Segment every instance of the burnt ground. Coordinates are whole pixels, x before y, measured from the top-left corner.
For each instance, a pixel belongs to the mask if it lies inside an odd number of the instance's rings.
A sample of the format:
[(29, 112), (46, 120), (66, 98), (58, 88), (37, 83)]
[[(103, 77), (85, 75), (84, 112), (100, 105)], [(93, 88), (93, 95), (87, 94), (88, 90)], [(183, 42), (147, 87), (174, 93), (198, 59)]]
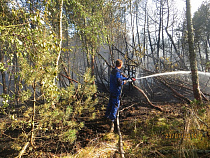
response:
[[(166, 129), (158, 129), (156, 134), (155, 132), (155, 137), (160, 137), (164, 139), (165, 138), (165, 134), (176, 131), (173, 124), (177, 125), (178, 128), (181, 128), (181, 132), (185, 131), (184, 130), (184, 126), (185, 110), (182, 109), (189, 105), (184, 102), (171, 95), (173, 94), (166, 91), (164, 93), (160, 93), (157, 88), (151, 99), (153, 99), (153, 104), (161, 107), (164, 111), (161, 112), (155, 109), (148, 104), (143, 96), (139, 92), (139, 91), (134, 88), (129, 88), (128, 86), (124, 88), (121, 100), (120, 113), (120, 124), (122, 135), (132, 140), (137, 138), (142, 140), (142, 136), (136, 136), (136, 135), (145, 133), (152, 128), (154, 128), (147, 124), (149, 120), (149, 123), (152, 119), (153, 125), (159, 119), (165, 119), (170, 125), (169, 129), (165, 130)], [(95, 119), (91, 120), (83, 120), (85, 123), (85, 128), (79, 132), (78, 140), (80, 146), (76, 147), (80, 149), (85, 147), (89, 145), (93, 141), (97, 138), (103, 138), (109, 130), (110, 128), (109, 124), (104, 121), (104, 114), (108, 103), (109, 93), (98, 94), (99, 99), (99, 103), (96, 107), (96, 111), (100, 111), (97, 114)], [(180, 143), (180, 142), (173, 143), (169, 141), (165, 146), (175, 148), (173, 144)], [(210, 155), (210, 151), (206, 154), (198, 155), (203, 157), (207, 157)], [(176, 122), (176, 119), (182, 120), (180, 124)], [(145, 157), (157, 157), (153, 154)], [(134, 132), (134, 128), (137, 128), (137, 133)], [(148, 141), (143, 145), (147, 146)], [(148, 135), (150, 138), (154, 136)], [(170, 153), (168, 157), (172, 157)], [(115, 134), (117, 131), (115, 128)], [(134, 142), (135, 146), (136, 148), (136, 144)], [(135, 135), (135, 137), (132, 136)]]
[[(158, 129), (155, 134), (153, 133), (155, 137), (166, 138), (167, 134), (178, 131), (179, 127), (179, 132), (183, 132), (185, 127), (184, 120), (185, 122), (186, 113), (185, 108), (191, 106), (187, 104), (187, 103), (173, 95), (173, 93), (169, 91), (164, 89), (164, 84), (160, 87), (155, 87), (153, 90), (153, 95), (150, 95), (150, 100), (151, 98), (153, 104), (161, 107), (164, 110), (162, 111), (157, 110), (150, 106), (146, 100), (137, 89), (128, 86), (124, 87), (121, 100), (120, 113), (120, 125), (122, 134), (127, 138), (136, 140), (136, 138), (141, 139), (143, 135), (139, 136), (135, 135), (147, 133), (152, 128), (156, 128), (156, 126), (151, 126), (146, 123), (151, 122), (155, 125), (158, 121), (157, 120), (165, 119), (169, 125), (167, 130), (163, 129)], [(97, 138), (102, 138), (109, 131), (110, 127), (108, 123), (105, 123), (104, 118), (103, 119), (108, 101), (109, 95), (108, 93), (98, 94), (99, 99), (99, 103), (96, 107), (96, 111), (99, 111), (95, 119), (91, 120), (85, 120), (85, 128), (79, 132), (78, 141), (84, 143), (78, 148), (83, 148), (88, 145)], [(171, 157), (173, 152), (173, 148), (180, 143), (180, 139), (167, 142), (167, 139), (164, 146), (170, 147), (169, 153), (165, 154), (165, 149), (164, 152), (165, 156)], [(196, 155), (199, 157), (210, 157), (210, 142), (207, 146), (208, 151), (207, 153), (203, 153)], [(148, 154), (149, 155), (144, 157), (164, 157), (164, 155), (160, 155), (156, 156)], [(188, 97), (192, 97), (192, 93), (188, 93)], [(204, 137), (210, 140), (209, 135)], [(151, 138), (153, 136), (144, 134)], [(148, 141), (143, 145), (147, 146)], [(137, 128), (136, 133), (134, 131), (135, 128)], [(209, 109), (208, 105), (206, 109)], [(115, 134), (117, 131), (115, 128)]]
[[(154, 94), (149, 96), (153, 104), (161, 107), (164, 111), (161, 112), (155, 109), (148, 104), (143, 96), (134, 88), (129, 89), (129, 86), (124, 87), (122, 96), (121, 100), (120, 113), (120, 122), (121, 132), (125, 141), (132, 142), (131, 149), (129, 151), (134, 153), (129, 155), (128, 149), (125, 151), (127, 155), (126, 157), (134, 157), (136, 156), (131, 156), (141, 152), (139, 151), (150, 147), (151, 153), (150, 151), (144, 152), (144, 157), (162, 157), (166, 156), (171, 157), (174, 148), (180, 143), (180, 139), (175, 141), (169, 140), (164, 139), (165, 134), (179, 130), (184, 131), (186, 112), (184, 109), (188, 105), (184, 102), (178, 99), (172, 95), (169, 91), (165, 91), (164, 92), (164, 88), (157, 87), (157, 89), (153, 90)], [(77, 122), (84, 122), (84, 126), (77, 134), (77, 139), (73, 145), (62, 143), (56, 143), (57, 140), (46, 140), (45, 144), (40, 143), (36, 141), (37, 147), (35, 150), (38, 156), (34, 156), (34, 151), (32, 152), (28, 151), (32, 157), (58, 157), (68, 155), (67, 153), (75, 154), (82, 149), (90, 145), (93, 141), (98, 140), (103, 140), (104, 136), (108, 133), (110, 127), (108, 123), (104, 121), (104, 114), (108, 103), (109, 95), (108, 93), (99, 93), (98, 98), (99, 102), (95, 107), (95, 112), (96, 114), (94, 119), (87, 118), (85, 113)], [(10, 149), (6, 149), (6, 144), (5, 146), (1, 144), (0, 157), (14, 157), (14, 155), (17, 155), (17, 151)], [(204, 157), (208, 157), (210, 154), (210, 152), (203, 153), (197, 156)], [(160, 120), (164, 120), (161, 124), (166, 124), (159, 128), (158, 121)], [(210, 146), (207, 142), (207, 146), (205, 143), (205, 150), (210, 151)], [(12, 140), (8, 138), (3, 140), (5, 144)], [(163, 138), (164, 140), (157, 142), (158, 138)], [(205, 138), (210, 140), (208, 136), (205, 136)], [(49, 148), (42, 148), (42, 145)], [(152, 132), (156, 128), (156, 133)], [(143, 157), (139, 155), (135, 157), (138, 157)], [(199, 150), (203, 148), (200, 146)], [(28, 158), (28, 155), (24, 156)], [(163, 91), (160, 91), (161, 88)], [(162, 153), (162, 149), (164, 149)]]

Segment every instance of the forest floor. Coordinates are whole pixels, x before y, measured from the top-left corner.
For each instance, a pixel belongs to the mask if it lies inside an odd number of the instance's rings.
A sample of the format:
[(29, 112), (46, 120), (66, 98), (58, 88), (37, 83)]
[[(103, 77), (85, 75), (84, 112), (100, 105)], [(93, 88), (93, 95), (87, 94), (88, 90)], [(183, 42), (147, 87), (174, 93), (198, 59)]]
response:
[[(210, 119), (207, 117), (210, 116), (210, 106), (208, 105), (201, 108), (190, 108), (194, 105), (188, 105), (184, 103), (171, 103), (155, 102), (154, 104), (162, 108), (162, 112), (153, 108), (146, 103), (143, 98), (136, 96), (137, 92), (132, 92), (128, 95), (122, 96), (120, 111), (120, 128), (124, 146), (125, 157), (139, 158), (154, 157), (206, 157), (210, 157), (210, 136), (209, 134), (210, 130), (205, 128), (202, 122), (198, 122), (197, 118), (201, 118), (208, 122), (208, 128), (210, 125)], [(85, 121), (85, 128), (79, 133), (78, 141), (84, 143), (77, 147), (77, 151), (74, 157), (120, 157), (118, 149), (118, 141), (119, 137), (116, 128), (114, 133), (109, 133), (110, 125), (105, 123), (103, 118), (108, 102), (108, 94), (102, 95), (103, 97), (96, 108), (97, 114), (94, 120)], [(192, 116), (190, 110), (196, 110), (199, 114), (199, 116)], [(201, 110), (205, 108), (205, 112)]]
[[(210, 129), (206, 127), (210, 125), (210, 105), (207, 103), (201, 106), (200, 107), (192, 104), (188, 105), (184, 103), (177, 103), (153, 102), (153, 104), (161, 107), (164, 111), (160, 111), (153, 108), (139, 95), (137, 91), (133, 90), (124, 93), (121, 100), (120, 113), (120, 128), (122, 136), (124, 153), (126, 158), (132, 158), (177, 157), (204, 157), (202, 158), (210, 157)], [(118, 148), (118, 143), (119, 137), (117, 131), (111, 133), (109, 132), (110, 126), (104, 120), (104, 115), (109, 98), (109, 93), (98, 93), (98, 103), (95, 107), (95, 118), (91, 119), (85, 116), (85, 114), (78, 120), (84, 122), (84, 126), (77, 134), (77, 139), (71, 148), (72, 149), (65, 147), (65, 144), (57, 144), (54, 146), (49, 146), (49, 148), (44, 150), (37, 148), (36, 157), (73, 157), (82, 158), (105, 157), (116, 158), (121, 157)], [(0, 157), (13, 157), (15, 151), (7, 149), (0, 149)], [(35, 157), (32, 152), (31, 155), (26, 157)], [(5, 145), (0, 144), (1, 147)]]

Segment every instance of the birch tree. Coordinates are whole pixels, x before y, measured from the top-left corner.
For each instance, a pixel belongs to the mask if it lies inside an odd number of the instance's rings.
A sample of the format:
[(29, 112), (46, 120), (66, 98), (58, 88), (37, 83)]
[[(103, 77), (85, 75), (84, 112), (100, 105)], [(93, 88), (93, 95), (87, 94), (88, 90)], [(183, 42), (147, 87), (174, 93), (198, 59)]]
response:
[(58, 68), (59, 60), (61, 55), (62, 47), (62, 18), (63, 4), (63, 0), (61, 0), (60, 5), (60, 9), (59, 16), (60, 14), (59, 19), (59, 37), (60, 41), (59, 46), (60, 49), (58, 55), (56, 63), (57, 68)]

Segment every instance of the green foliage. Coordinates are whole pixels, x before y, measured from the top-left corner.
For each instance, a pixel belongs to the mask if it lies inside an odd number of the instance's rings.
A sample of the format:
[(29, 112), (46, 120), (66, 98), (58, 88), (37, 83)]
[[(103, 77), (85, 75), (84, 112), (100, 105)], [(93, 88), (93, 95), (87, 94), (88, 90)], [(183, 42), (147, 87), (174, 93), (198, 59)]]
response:
[[(84, 74), (82, 83), (71, 84), (67, 87), (59, 87), (57, 75), (59, 74), (59, 70), (57, 69), (55, 64), (59, 50), (58, 44), (59, 40), (53, 30), (49, 25), (48, 16), (41, 16), (40, 11), (37, 10), (32, 14), (27, 13), (22, 7), (10, 10), (7, 15), (1, 14), (5, 23), (1, 23), (0, 32), (0, 39), (3, 50), (12, 62), (16, 57), (19, 68), (15, 78), (19, 78), (24, 82), (19, 83), (19, 87), (20, 87), (18, 96), (21, 102), (21, 108), (15, 108), (12, 110), (8, 105), (9, 95), (2, 95), (5, 101), (5, 107), (8, 112), (6, 115), (10, 123), (2, 125), (4, 127), (4, 131), (18, 131), (16, 138), (17, 140), (10, 147), (16, 150), (20, 150), (24, 142), (31, 140), (30, 134), (32, 129), (32, 125), (36, 124), (32, 132), (35, 134), (35, 142), (37, 135), (42, 142), (42, 139), (52, 139), (71, 144), (76, 140), (77, 131), (84, 127), (84, 123), (77, 120), (80, 115), (85, 111), (90, 117), (94, 116), (94, 106), (97, 102), (97, 99), (93, 99), (93, 95), (96, 93), (97, 89), (94, 83), (95, 78), (91, 76), (91, 72), (89, 68)], [(4, 64), (0, 62), (0, 70), (5, 72)], [(9, 20), (7, 16), (12, 16), (14, 20)], [(27, 87), (27, 89), (23, 91), (23, 87)], [(33, 115), (34, 120), (31, 119)], [(56, 8), (50, 8), (54, 10)]]
[(3, 63), (1, 61), (0, 63), (0, 71), (2, 72), (6, 71), (6, 68), (5, 68)]
[[(203, 3), (198, 10), (199, 11), (196, 11), (192, 20), (193, 20), (193, 26), (195, 30), (195, 41), (197, 42), (201, 40), (205, 40), (207, 37), (204, 36), (208, 36), (210, 31), (209, 24), (210, 24), (209, 20), (210, 10), (210, 4), (206, 2), (207, 3)], [(203, 43), (202, 41), (201, 43)]]
[(0, 97), (4, 100), (2, 101), (3, 105), (1, 108), (2, 109), (3, 109), (9, 106), (9, 100), (12, 98), (7, 94), (1, 94)]
[(71, 130), (73, 129), (69, 129), (68, 131), (62, 133), (60, 137), (62, 141), (67, 142), (73, 143), (76, 139), (76, 134), (77, 130), (75, 129)]
[(105, 9), (108, 5), (102, 0), (93, 1), (93, 0), (84, 1), (82, 0), (70, 0), (72, 1), (67, 1), (67, 6), (72, 9), (69, 13), (73, 13), (71, 14), (67, 14), (67, 16), (71, 17), (68, 19), (74, 19), (73, 23), (75, 24), (75, 29), (78, 30), (78, 34), (80, 37), (83, 43), (84, 50), (85, 50), (87, 54), (92, 53), (90, 54), (95, 55), (95, 53), (94, 49), (101, 45), (99, 44), (103, 44), (106, 42), (106, 38), (107, 32), (104, 22), (104, 14)]
[[(84, 110), (89, 112), (90, 116), (93, 111), (94, 107), (98, 100), (92, 100), (92, 96), (96, 91), (96, 86), (91, 82), (95, 79), (90, 76), (90, 70), (84, 74), (84, 84), (72, 85), (66, 88), (57, 88), (55, 92), (50, 93), (55, 93), (59, 95), (62, 101), (50, 98), (52, 95), (45, 95), (46, 102), (36, 107), (36, 116), (35, 114), (37, 125), (35, 129), (37, 135), (41, 135), (46, 139), (59, 139), (59, 141), (64, 142), (72, 143), (76, 140), (77, 136), (76, 137), (77, 131), (84, 127), (84, 123), (76, 121), (77, 117), (81, 115)], [(33, 108), (29, 105), (20, 107), (18, 111), (13, 111), (14, 114), (8, 115), (11, 121), (10, 130), (20, 130), (24, 131), (31, 128), (31, 123), (30, 118), (33, 114)], [(24, 141), (25, 140), (29, 139), (29, 135), (25, 132), (18, 137), (22, 139), (14, 143), (11, 147), (16, 150), (19, 150), (19, 148)], [(24, 91), (22, 99), (28, 99), (31, 93), (30, 91)], [(52, 107), (52, 100), (54, 103), (55, 107)], [(46, 94), (44, 88), (43, 90), (43, 94)], [(21, 120), (18, 116), (22, 114)]]
[(193, 101), (192, 100), (190, 104), (192, 105), (190, 106), (196, 106), (200, 104), (200, 101), (195, 99)]
[(27, 89), (29, 90), (24, 90), (22, 91), (20, 100), (23, 102), (30, 99), (30, 98), (32, 94), (31, 90)]
[(206, 71), (208, 71), (210, 68), (210, 62), (207, 62), (205, 66)]

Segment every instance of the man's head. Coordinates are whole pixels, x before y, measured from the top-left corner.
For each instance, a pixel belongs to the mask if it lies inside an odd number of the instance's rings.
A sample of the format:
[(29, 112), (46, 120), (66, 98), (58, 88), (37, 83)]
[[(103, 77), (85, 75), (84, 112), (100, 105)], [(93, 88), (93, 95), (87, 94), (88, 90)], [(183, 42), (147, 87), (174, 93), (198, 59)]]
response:
[(122, 60), (118, 59), (116, 61), (116, 67), (120, 69), (121, 69), (123, 64)]

